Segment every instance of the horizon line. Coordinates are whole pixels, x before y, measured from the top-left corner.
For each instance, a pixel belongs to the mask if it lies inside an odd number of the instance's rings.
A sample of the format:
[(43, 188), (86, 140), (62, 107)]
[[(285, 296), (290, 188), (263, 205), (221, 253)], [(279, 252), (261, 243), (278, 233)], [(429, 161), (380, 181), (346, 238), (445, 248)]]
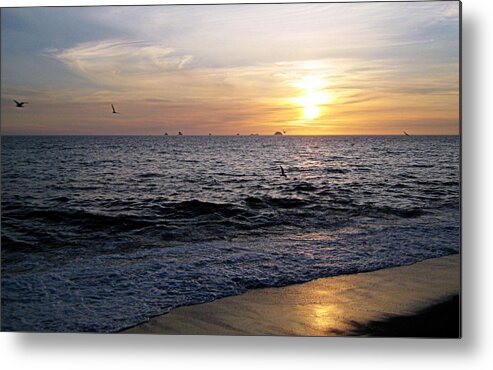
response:
[[(25, 133), (27, 134), (19, 133), (0, 133), (0, 136), (72, 136), (76, 137), (91, 136), (98, 136), (103, 137), (114, 136), (143, 137), (181, 136), (198, 137), (239, 137), (237, 136), (246, 137), (256, 136), (269, 137), (300, 137), (323, 136), (407, 136), (403, 134), (300, 134), (294, 135), (285, 134), (281, 135), (269, 134), (212, 134), (213, 135), (205, 134), (185, 134), (181, 135), (177, 134), (167, 134), (169, 135), (161, 134), (47, 134)], [(453, 134), (447, 133), (442, 134), (411, 134), (408, 136), (461, 136), (460, 133)]]

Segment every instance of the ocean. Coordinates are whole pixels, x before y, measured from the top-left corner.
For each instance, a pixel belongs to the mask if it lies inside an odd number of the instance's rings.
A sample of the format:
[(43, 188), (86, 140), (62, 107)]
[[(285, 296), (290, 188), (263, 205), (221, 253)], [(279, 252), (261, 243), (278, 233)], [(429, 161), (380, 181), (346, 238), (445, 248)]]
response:
[[(202, 303), (255, 288), (282, 286), (328, 276), (354, 273), (410, 264), (429, 258), (458, 253), (460, 246), (460, 138), (456, 136), (401, 136), (8, 136), (1, 137), (1, 265), (2, 331), (84, 332), (117, 332), (180, 306)], [(287, 176), (281, 176), (281, 165)]]

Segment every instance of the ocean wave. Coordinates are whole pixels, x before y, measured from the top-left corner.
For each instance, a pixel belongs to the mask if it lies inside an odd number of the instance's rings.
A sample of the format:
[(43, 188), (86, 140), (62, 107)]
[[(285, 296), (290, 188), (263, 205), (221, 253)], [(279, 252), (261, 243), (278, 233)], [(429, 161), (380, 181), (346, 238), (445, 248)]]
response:
[(373, 213), (373, 216), (375, 216), (375, 213), (379, 214), (396, 216), (404, 218), (414, 218), (422, 216), (428, 213), (424, 209), (416, 207), (412, 208), (408, 208), (386, 207), (377, 206), (375, 207), (371, 207), (370, 213)]
[(266, 196), (264, 197), (247, 197), (244, 201), (249, 207), (254, 208), (282, 208), (286, 209), (300, 207), (304, 206), (308, 204), (308, 202), (302, 199), (296, 198), (279, 198)]
[(145, 220), (141, 217), (133, 215), (122, 214), (110, 215), (82, 210), (58, 209), (32, 209), (26, 208), (18, 210), (14, 213), (9, 213), (8, 218), (27, 219), (41, 219), (48, 222), (59, 223), (75, 224), (80, 227), (94, 229), (119, 228), (127, 230), (147, 227), (153, 225), (152, 221)]
[(350, 172), (350, 170), (348, 169), (335, 167), (333, 168), (325, 168), (325, 172), (329, 173), (338, 174), (345, 174)]
[(147, 173), (143, 173), (138, 175), (139, 178), (145, 178), (143, 179), (150, 178), (158, 178), (163, 177), (165, 176), (161, 173), (154, 173), (151, 172)]
[(162, 217), (175, 218), (193, 218), (199, 216), (215, 214), (224, 216), (225, 217), (230, 217), (249, 214), (247, 210), (237, 205), (225, 203), (217, 203), (197, 200), (196, 199), (190, 200), (174, 203), (155, 204), (152, 207), (156, 214)]

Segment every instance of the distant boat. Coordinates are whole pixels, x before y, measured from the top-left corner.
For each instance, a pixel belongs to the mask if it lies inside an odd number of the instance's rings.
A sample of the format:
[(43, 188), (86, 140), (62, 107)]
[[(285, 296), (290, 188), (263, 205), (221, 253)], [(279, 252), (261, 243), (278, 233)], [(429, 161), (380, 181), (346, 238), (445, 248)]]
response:
[(404, 131), (402, 132), (406, 135), (404, 136), (412, 136), (410, 135), (406, 132)]
[(284, 134), (280, 131), (278, 131), (273, 134), (276, 136), (281, 136)]
[(178, 135), (182, 136), (180, 135), (183, 135), (181, 131), (180, 132), (179, 130)]

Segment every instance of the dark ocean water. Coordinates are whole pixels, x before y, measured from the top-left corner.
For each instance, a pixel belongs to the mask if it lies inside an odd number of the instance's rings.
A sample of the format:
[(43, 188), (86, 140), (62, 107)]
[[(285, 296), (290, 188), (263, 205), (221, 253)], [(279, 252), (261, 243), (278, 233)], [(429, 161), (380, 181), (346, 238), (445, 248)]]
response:
[[(161, 137), (2, 137), (1, 215), (2, 269), (2, 329), (21, 331), (117, 331), (179, 306), (205, 302), (258, 287), (279, 286), (326, 276), (365, 271), (412, 263), (428, 258), (458, 253), (460, 241), (459, 178), (460, 138), (455, 136), (265, 137), (214, 137), (165, 136)], [(287, 177), (280, 176), (280, 164), (284, 167)]]

